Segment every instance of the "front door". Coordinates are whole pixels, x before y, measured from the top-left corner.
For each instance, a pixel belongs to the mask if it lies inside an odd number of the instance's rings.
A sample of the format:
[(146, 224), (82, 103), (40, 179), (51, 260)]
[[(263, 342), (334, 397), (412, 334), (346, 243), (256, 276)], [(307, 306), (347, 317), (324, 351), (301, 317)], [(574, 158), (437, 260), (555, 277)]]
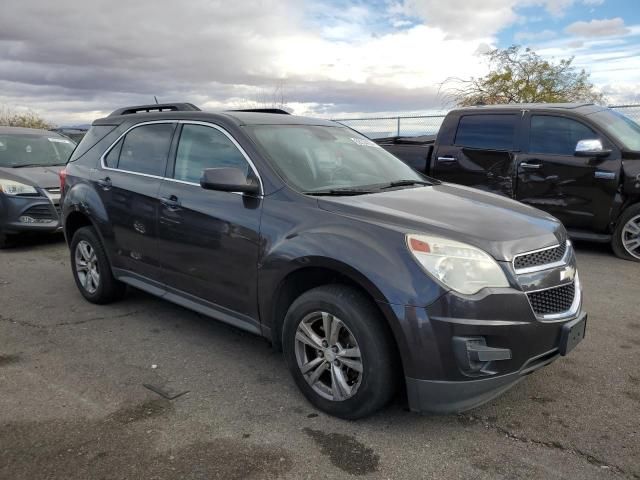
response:
[(246, 156), (229, 134), (220, 128), (211, 125), (184, 123), (181, 128), (175, 159), (160, 187), (159, 242), (162, 259), (164, 283), (181, 293), (193, 296), (196, 302), (202, 301), (221, 312), (245, 317), (247, 322), (258, 325), (257, 299), (257, 272), (260, 243), (261, 196), (252, 196), (229, 192), (204, 190), (199, 183), (204, 168), (233, 167), (241, 169), (248, 177), (257, 175)]
[[(609, 223), (614, 200), (619, 181), (621, 162), (619, 154), (610, 142), (588, 125), (576, 119), (565, 116), (549, 114), (530, 114), (527, 119), (529, 123), (529, 140), (524, 152), (518, 156), (517, 167), (517, 199), (532, 206), (545, 210), (561, 220), (567, 228), (595, 231), (604, 231)], [(578, 140), (600, 139), (605, 147), (614, 151), (606, 158), (595, 158), (575, 156), (575, 150)]]
[(439, 146), (435, 152), (432, 164), (432, 174), (435, 178), (448, 182), (461, 184), (514, 198), (514, 159), (518, 146), (516, 140), (520, 117), (520, 112), (516, 114), (504, 114), (500, 113), (463, 115), (459, 121), (453, 144)]
[(144, 124), (133, 128), (114, 145), (103, 158), (100, 166), (93, 175), (95, 190), (99, 193), (106, 212), (95, 212), (99, 218), (105, 217), (106, 227), (102, 229), (105, 233), (105, 244), (114, 267), (126, 270), (156, 281), (160, 281), (160, 266), (157, 249), (157, 217), (159, 208), (158, 195), (161, 179), (164, 175), (173, 134), (176, 127), (174, 122)]

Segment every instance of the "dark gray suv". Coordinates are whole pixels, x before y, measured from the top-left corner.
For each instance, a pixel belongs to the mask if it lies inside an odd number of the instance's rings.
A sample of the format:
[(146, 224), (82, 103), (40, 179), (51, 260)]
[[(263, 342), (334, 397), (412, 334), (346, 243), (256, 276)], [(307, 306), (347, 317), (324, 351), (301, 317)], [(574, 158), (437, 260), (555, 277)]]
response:
[(368, 139), (333, 122), (276, 113), (239, 112), (206, 113), (189, 104), (128, 107), (95, 122), (66, 167), (63, 194), (63, 223), (70, 249), (73, 276), (82, 295), (93, 303), (107, 303), (120, 297), (129, 285), (269, 339), (276, 348), (282, 348), (295, 382), (314, 405), (333, 415), (351, 419), (365, 416), (384, 406), (403, 384), (413, 411), (448, 412), (465, 410), (486, 402), (539, 368), (568, 353), (584, 336), (586, 321), (573, 248), (561, 223), (546, 213), (505, 198), (470, 188), (442, 183), (419, 174)]
[(12, 235), (25, 232), (48, 233), (61, 231), (62, 227), (59, 221), (60, 181), (59, 174), (75, 147), (75, 143), (69, 139), (54, 132), (43, 130), (15, 127), (0, 127), (0, 247), (5, 246), (10, 240)]

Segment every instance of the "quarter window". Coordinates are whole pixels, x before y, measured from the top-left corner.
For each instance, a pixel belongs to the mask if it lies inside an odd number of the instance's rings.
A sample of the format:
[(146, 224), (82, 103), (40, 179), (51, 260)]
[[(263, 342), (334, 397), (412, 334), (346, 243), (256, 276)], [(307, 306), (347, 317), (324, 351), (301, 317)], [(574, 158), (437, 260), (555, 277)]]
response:
[(249, 170), (248, 162), (232, 141), (223, 133), (215, 128), (199, 125), (185, 124), (182, 130), (176, 156), (174, 175), (175, 179), (189, 182), (198, 183), (205, 169), (212, 168), (232, 167), (242, 170), (248, 178)]
[(585, 125), (575, 120), (569, 118), (563, 117), (543, 115), (532, 115), (531, 120), (529, 151), (531, 153), (565, 155), (574, 155), (576, 145), (579, 140), (598, 138), (598, 135), (591, 129)]
[(494, 150), (513, 150), (514, 146), (515, 129), (517, 116), (510, 114), (480, 114), (478, 115), (469, 115), (461, 117), (456, 135), (455, 144), (461, 146), (481, 149)]
[(105, 157), (104, 162), (107, 167), (114, 168), (118, 167), (118, 162), (122, 146), (124, 139), (120, 139), (117, 143), (109, 152)]
[(158, 176), (164, 176), (172, 135), (175, 127), (174, 123), (162, 123), (145, 125), (132, 129), (109, 153), (105, 159), (107, 166), (132, 172)]

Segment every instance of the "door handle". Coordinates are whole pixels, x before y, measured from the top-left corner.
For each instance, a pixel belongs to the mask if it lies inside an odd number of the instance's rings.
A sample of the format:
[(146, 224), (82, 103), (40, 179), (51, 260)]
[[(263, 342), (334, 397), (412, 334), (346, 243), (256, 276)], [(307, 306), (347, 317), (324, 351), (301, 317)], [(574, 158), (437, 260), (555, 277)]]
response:
[(112, 186), (112, 182), (110, 178), (111, 177), (105, 177), (105, 178), (97, 180), (97, 184), (104, 190), (106, 191), (110, 190)]
[(457, 159), (453, 156), (438, 156), (437, 158), (438, 162), (443, 163), (452, 163), (457, 161)]
[(162, 197), (160, 200), (161, 204), (171, 211), (175, 211), (180, 210), (181, 204), (177, 197), (174, 195), (172, 195), (168, 197)]
[(519, 164), (522, 168), (529, 169), (538, 169), (542, 168), (542, 163), (533, 163), (523, 162)]

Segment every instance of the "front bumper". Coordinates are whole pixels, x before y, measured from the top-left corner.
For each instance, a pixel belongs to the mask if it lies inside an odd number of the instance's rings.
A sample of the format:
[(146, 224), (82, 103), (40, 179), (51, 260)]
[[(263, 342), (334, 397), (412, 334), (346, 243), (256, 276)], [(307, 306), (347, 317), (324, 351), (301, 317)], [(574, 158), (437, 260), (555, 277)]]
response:
[(59, 208), (52, 200), (51, 198), (45, 195), (32, 197), (10, 196), (0, 194), (0, 233), (9, 234), (15, 234), (25, 232), (37, 232), (48, 233), (57, 232), (62, 230), (62, 225), (60, 221)]
[(441, 414), (461, 412), (480, 406), (498, 396), (522, 380), (528, 375), (549, 364), (570, 351), (584, 336), (587, 317), (586, 313), (582, 313), (570, 322), (559, 325), (556, 344), (552, 349), (529, 358), (517, 371), (500, 375), (495, 375), (478, 378), (468, 378), (464, 380), (428, 380), (405, 377), (406, 382), (409, 406), (412, 411), (424, 413), (437, 413)]

